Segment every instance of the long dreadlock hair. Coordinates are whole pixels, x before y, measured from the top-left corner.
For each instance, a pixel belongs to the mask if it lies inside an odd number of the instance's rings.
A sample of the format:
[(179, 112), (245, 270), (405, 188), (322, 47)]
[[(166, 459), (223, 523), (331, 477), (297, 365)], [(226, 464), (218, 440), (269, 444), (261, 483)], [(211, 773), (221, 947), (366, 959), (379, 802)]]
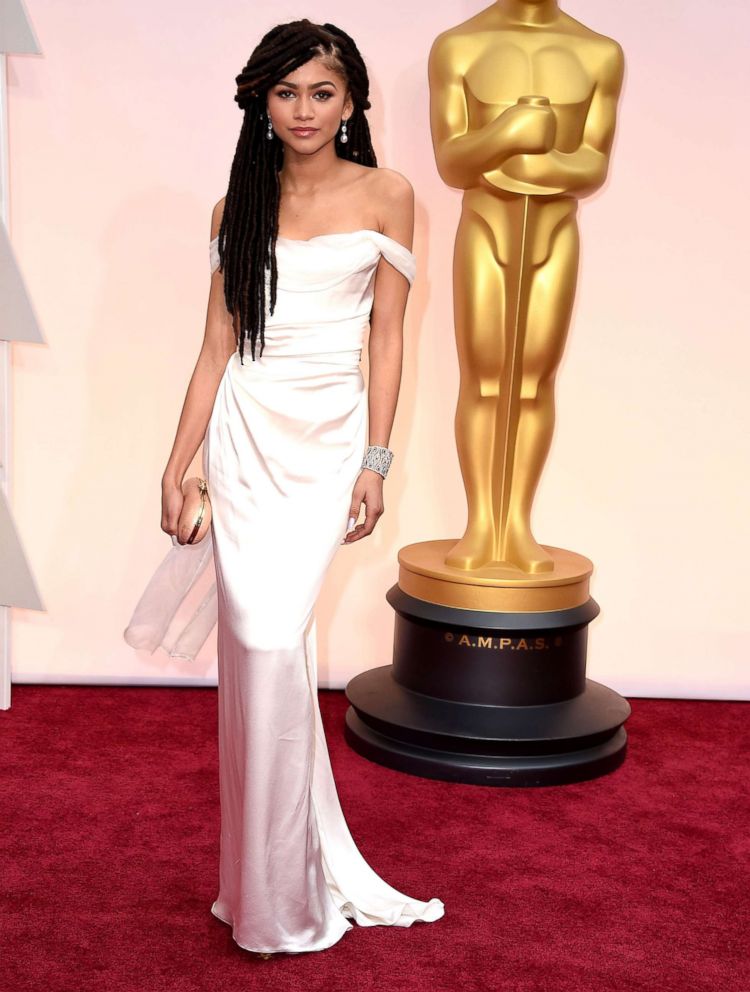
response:
[(274, 135), (272, 141), (267, 139), (266, 101), (268, 90), (285, 76), (313, 58), (321, 58), (329, 69), (339, 72), (346, 80), (354, 109), (347, 123), (348, 141), (343, 143), (336, 137), (335, 146), (338, 156), (369, 167), (378, 166), (364, 110), (369, 109), (369, 80), (364, 61), (352, 38), (330, 22), (322, 25), (304, 19), (278, 25), (265, 34), (236, 80), (237, 92), (234, 99), (245, 113), (232, 165), (218, 239), (218, 247), (227, 309), (232, 314), (242, 362), (245, 338), (250, 338), (252, 359), (255, 360), (256, 339), (260, 338), (260, 354), (263, 354), (266, 307), (271, 315), (275, 309), (277, 290), (276, 244), (280, 196), (279, 172), (283, 163), (283, 143)]

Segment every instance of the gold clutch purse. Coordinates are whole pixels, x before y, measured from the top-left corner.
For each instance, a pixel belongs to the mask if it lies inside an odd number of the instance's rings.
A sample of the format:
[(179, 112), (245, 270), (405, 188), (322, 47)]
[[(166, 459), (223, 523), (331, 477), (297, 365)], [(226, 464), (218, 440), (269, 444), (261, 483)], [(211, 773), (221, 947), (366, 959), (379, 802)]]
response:
[(179, 543), (192, 544), (200, 542), (206, 534), (210, 526), (211, 518), (211, 504), (206, 480), (199, 477), (191, 477), (183, 482), (181, 487), (184, 497), (183, 505), (178, 524), (178, 533), (180, 540), (186, 535)]

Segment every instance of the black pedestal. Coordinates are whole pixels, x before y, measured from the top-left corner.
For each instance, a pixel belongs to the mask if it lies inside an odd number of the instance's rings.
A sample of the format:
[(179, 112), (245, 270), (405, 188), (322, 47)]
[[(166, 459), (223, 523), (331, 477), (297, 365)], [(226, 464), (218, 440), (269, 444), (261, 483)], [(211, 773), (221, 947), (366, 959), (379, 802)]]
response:
[(587, 625), (600, 611), (593, 599), (576, 608), (528, 613), (500, 613), (445, 607), (411, 597), (394, 584), (385, 597), (396, 612), (393, 664), (365, 672), (350, 680), (345, 691), (351, 705), (346, 714), (345, 738), (355, 751), (385, 766), (425, 777), (476, 784), (522, 786), (561, 784), (590, 779), (614, 770), (625, 759), (626, 733), (622, 725), (631, 712), (628, 702), (612, 690), (585, 677)]

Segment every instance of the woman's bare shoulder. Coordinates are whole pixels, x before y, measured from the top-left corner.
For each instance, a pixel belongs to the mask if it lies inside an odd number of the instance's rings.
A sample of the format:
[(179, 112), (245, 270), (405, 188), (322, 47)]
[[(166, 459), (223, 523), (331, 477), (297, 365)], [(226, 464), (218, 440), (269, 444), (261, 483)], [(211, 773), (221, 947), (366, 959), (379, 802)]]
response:
[(211, 227), (211, 241), (218, 235), (223, 215), (225, 201), (226, 197), (222, 197), (222, 199), (216, 203), (212, 210)]
[(415, 205), (414, 191), (409, 180), (400, 173), (391, 169), (377, 168), (372, 180), (373, 184), (370, 189), (371, 202), (377, 204), (378, 224), (380, 231), (410, 248), (413, 240)]
[(373, 168), (373, 183), (379, 195), (384, 195), (390, 202), (406, 202), (413, 201), (414, 193), (413, 187), (407, 178), (395, 170), (383, 167)]
[(384, 195), (390, 199), (407, 198), (413, 195), (413, 189), (408, 179), (400, 173), (392, 169), (378, 166), (374, 167), (363, 166), (358, 163), (347, 162), (354, 178), (367, 184), (368, 191), (374, 195)]
[(381, 231), (411, 247), (414, 225), (415, 199), (413, 187), (407, 178), (395, 170), (383, 168), (378, 168), (373, 178), (372, 201), (378, 204), (378, 212)]

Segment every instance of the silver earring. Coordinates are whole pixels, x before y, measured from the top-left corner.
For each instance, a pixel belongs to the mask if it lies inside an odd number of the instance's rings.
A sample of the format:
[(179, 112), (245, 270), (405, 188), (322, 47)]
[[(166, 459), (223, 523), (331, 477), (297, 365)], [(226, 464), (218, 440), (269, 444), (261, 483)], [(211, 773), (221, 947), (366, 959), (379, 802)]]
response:
[(341, 143), (347, 143), (349, 139), (347, 133), (347, 120), (342, 120), (340, 139)]
[(272, 122), (269, 113), (268, 118), (268, 125), (267, 130), (266, 137), (269, 141), (272, 140), (274, 136), (273, 131)]

